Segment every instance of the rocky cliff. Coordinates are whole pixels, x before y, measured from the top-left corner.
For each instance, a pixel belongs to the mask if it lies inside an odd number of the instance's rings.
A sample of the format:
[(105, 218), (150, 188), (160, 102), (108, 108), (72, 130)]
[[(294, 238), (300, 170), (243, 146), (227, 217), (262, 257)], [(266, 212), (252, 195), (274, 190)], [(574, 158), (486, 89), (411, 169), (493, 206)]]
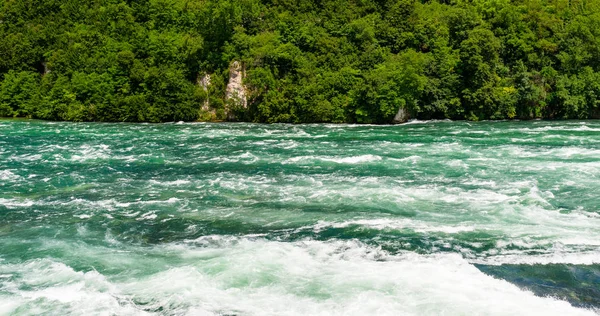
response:
[[(245, 74), (244, 68), (242, 64), (238, 61), (234, 61), (230, 67), (230, 76), (228, 84), (226, 90), (226, 100), (229, 106), (247, 108), (247, 99), (246, 90), (243, 84), (243, 78)], [(227, 110), (227, 115), (229, 119), (235, 119), (235, 117), (232, 117), (233, 114), (230, 107)]]
[(410, 118), (410, 114), (408, 112), (404, 107), (400, 107), (393, 121), (394, 124), (398, 124), (407, 122)]

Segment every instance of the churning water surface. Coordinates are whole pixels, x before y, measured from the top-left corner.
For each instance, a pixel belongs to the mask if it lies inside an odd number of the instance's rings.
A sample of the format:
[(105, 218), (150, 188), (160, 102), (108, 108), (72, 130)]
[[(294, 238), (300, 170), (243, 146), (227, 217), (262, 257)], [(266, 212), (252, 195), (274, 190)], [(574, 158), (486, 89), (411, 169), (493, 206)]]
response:
[(594, 315), (600, 306), (600, 122), (432, 122), (393, 126), (212, 124), (121, 124), (63, 123), (0, 120), (0, 314), (115, 315)]

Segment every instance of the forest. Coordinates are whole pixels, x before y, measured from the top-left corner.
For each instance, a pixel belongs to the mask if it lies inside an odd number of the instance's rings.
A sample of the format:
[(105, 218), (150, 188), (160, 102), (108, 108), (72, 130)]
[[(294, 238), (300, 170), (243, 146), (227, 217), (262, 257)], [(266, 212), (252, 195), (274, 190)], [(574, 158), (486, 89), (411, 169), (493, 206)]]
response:
[[(49, 120), (128, 122), (214, 121), (231, 120), (270, 123), (299, 123), (314, 122), (387, 124), (392, 122), (399, 109), (405, 109), (414, 119), (490, 120), (513, 119), (587, 119), (600, 118), (600, 0), (250, 0), (1, 0), (0, 5), (0, 117), (20, 117)], [(242, 66), (247, 105), (226, 97), (231, 65), (235, 62)], [(208, 74), (211, 84), (201, 84)]]

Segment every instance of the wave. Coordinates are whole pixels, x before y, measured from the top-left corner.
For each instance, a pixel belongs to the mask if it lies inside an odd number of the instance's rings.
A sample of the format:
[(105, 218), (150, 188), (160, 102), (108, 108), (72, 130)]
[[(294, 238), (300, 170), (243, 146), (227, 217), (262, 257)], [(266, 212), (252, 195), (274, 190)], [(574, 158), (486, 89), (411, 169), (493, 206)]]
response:
[(336, 157), (314, 156), (301, 156), (290, 158), (283, 162), (283, 164), (290, 164), (306, 162), (322, 161), (323, 162), (331, 162), (339, 164), (358, 164), (372, 162), (381, 161), (383, 158), (377, 155), (367, 154), (369, 155), (363, 155), (347, 157)]
[(12, 181), (17, 180), (21, 178), (22, 177), (18, 175), (9, 170), (4, 170), (0, 171), (0, 180), (8, 181)]
[[(144, 276), (104, 275), (96, 271), (81, 272), (55, 259), (40, 259), (17, 265), (0, 264), (0, 274), (11, 276), (0, 279), (6, 294), (0, 297), (2, 312), (11, 313), (16, 309), (77, 314), (102, 312), (123, 315), (162, 314), (216, 315), (230, 314), (241, 315), (497, 315), (594, 315), (593, 311), (572, 307), (569, 303), (549, 297), (539, 297), (510, 283), (488, 276), (457, 254), (420, 255), (412, 253), (393, 255), (354, 241), (319, 242), (311, 241), (284, 243), (263, 240), (259, 238), (208, 236), (181, 244), (171, 244), (151, 249), (151, 253), (169, 255), (169, 261), (161, 262), (162, 268), (156, 272), (148, 271)], [(141, 270), (150, 260), (156, 265), (156, 259), (124, 253), (119, 255), (121, 260), (132, 260)]]

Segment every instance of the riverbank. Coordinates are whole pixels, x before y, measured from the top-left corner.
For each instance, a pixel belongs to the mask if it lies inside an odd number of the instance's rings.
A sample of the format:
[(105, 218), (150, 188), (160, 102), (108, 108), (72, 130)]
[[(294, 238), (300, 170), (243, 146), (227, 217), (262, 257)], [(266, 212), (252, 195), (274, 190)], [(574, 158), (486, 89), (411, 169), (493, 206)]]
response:
[(338, 125), (343, 126), (347, 125), (368, 126), (398, 126), (416, 124), (423, 124), (443, 122), (484, 123), (513, 122), (554, 122), (558, 123), (562, 122), (566, 123), (579, 122), (593, 122), (599, 119), (598, 118), (588, 119), (547, 119), (539, 118), (526, 120), (516, 119), (494, 120), (471, 121), (467, 120), (434, 119), (428, 120), (411, 119), (406, 122), (402, 123), (376, 124), (358, 123), (324, 123), (320, 122), (306, 123), (266, 123), (252, 122), (234, 121), (220, 120), (198, 121), (190, 121), (154, 122), (118, 122), (92, 121), (88, 122), (76, 121), (59, 121), (38, 119), (18, 117), (0, 117), (0, 120), (7, 121), (28, 121), (51, 122), (57, 123), (61, 122), (70, 123), (109, 123), (117, 124), (121, 123), (126, 124), (198, 124), (206, 123), (223, 124), (251, 124), (274, 125), (286, 124), (293, 125)]

